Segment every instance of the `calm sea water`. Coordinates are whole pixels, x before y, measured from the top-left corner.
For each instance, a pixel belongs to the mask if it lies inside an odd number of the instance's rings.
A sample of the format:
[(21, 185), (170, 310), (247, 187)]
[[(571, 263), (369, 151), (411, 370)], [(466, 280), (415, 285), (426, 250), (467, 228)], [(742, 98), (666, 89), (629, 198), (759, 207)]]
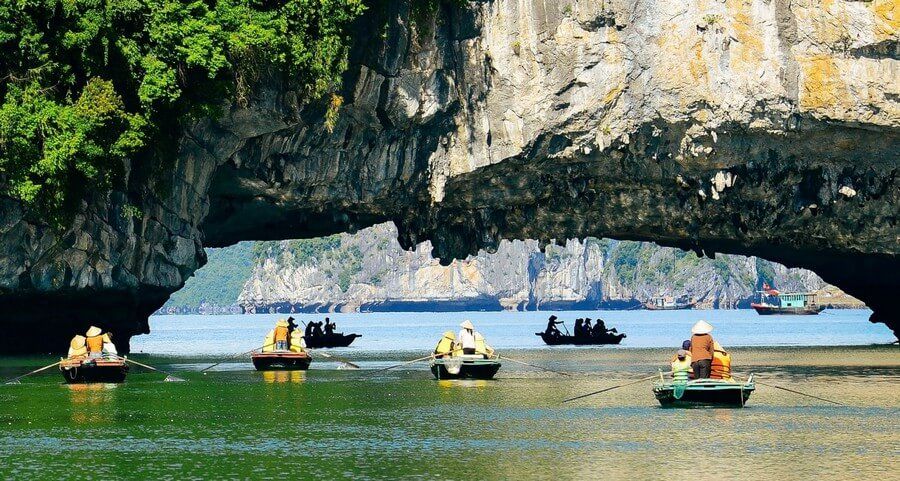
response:
[[(866, 322), (867, 312), (835, 311), (812, 318), (758, 317), (750, 311), (655, 312), (603, 312), (606, 323), (630, 334), (623, 347), (547, 348), (532, 334), (543, 327), (547, 313), (393, 314), (334, 315), (340, 329), (364, 334), (351, 348), (331, 352), (359, 363), (363, 370), (343, 370), (319, 357), (308, 372), (259, 373), (244, 359), (231, 360), (205, 375), (198, 372), (211, 362), (256, 346), (277, 316), (161, 317), (152, 319), (153, 335), (134, 338), (135, 359), (177, 372), (187, 383), (163, 382), (160, 374), (134, 369), (125, 385), (63, 385), (57, 371), (31, 377), (19, 385), (0, 385), (0, 479), (497, 479), (818, 479), (897, 479), (896, 462), (900, 448), (900, 352), (888, 330)], [(646, 376), (662, 368), (698, 316), (710, 320), (720, 341), (731, 349), (740, 377), (752, 372), (759, 380), (844, 402), (839, 406), (760, 385), (744, 409), (659, 409), (648, 384), (637, 384), (565, 405), (563, 399)], [(506, 362), (495, 381), (434, 381), (424, 364), (376, 374), (372, 368), (415, 357), (432, 348), (442, 330), (454, 329), (462, 317), (468, 317), (504, 355), (572, 373), (565, 377)], [(0, 374), (5, 378), (53, 361), (37, 358), (0, 358)], [(585, 313), (564, 313), (563, 318), (582, 317)]]

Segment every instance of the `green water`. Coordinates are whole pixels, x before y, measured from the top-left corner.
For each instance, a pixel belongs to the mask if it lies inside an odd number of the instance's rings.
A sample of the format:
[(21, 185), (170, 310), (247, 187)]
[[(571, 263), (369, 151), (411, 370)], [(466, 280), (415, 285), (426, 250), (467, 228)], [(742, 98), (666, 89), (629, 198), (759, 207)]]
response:
[[(610, 386), (654, 372), (671, 352), (657, 349), (509, 351), (505, 354), (573, 372), (572, 377), (561, 377), (506, 363), (495, 381), (433, 381), (425, 365), (376, 375), (369, 370), (338, 370), (318, 360), (307, 373), (258, 373), (245, 362), (228, 363), (206, 376), (198, 372), (204, 365), (195, 359), (138, 357), (142, 361), (177, 370), (187, 383), (162, 382), (160, 374), (134, 370), (125, 384), (66, 386), (57, 371), (25, 379), (21, 385), (0, 386), (0, 479), (208, 479), (212, 478), (381, 479), (712, 479), (895, 479), (900, 443), (900, 351), (895, 347), (863, 348), (753, 348), (733, 350), (736, 367), (768, 382), (842, 401), (848, 406), (838, 406), (760, 386), (745, 409), (660, 409), (645, 383), (568, 404), (559, 402), (566, 397)], [(5, 378), (40, 365), (37, 359), (0, 359), (0, 373)], [(417, 353), (360, 359), (363, 368)]]

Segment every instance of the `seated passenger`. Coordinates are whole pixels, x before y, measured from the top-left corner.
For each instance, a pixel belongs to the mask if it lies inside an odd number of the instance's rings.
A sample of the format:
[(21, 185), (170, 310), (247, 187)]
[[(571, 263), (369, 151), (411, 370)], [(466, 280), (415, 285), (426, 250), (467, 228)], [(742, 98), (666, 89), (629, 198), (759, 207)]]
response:
[(90, 358), (102, 358), (104, 351), (104, 341), (110, 341), (108, 337), (103, 335), (103, 333), (101, 329), (95, 326), (91, 326), (86, 333), (85, 340), (87, 349), (87, 353)]
[(434, 350), (433, 354), (437, 357), (447, 356), (453, 352), (454, 348), (455, 340), (455, 334), (451, 331), (445, 331), (441, 339)]
[(686, 350), (682, 349), (677, 351), (675, 358), (671, 361), (671, 366), (673, 381), (677, 383), (686, 383), (692, 370), (689, 354)]
[(290, 351), (295, 352), (304, 352), (306, 348), (306, 344), (305, 339), (299, 329), (296, 329), (290, 332), (289, 337)]
[(288, 326), (288, 322), (282, 319), (282, 320), (277, 321), (274, 331), (274, 335), (275, 349), (280, 351), (287, 350), (288, 348), (290, 333)]
[(67, 355), (68, 359), (77, 359), (87, 357), (86, 338), (80, 335), (75, 335), (71, 341), (69, 350)]
[(494, 355), (494, 350), (491, 346), (487, 345), (485, 339), (481, 333), (476, 332), (474, 336), (475, 336), (475, 354), (481, 354), (486, 360)]
[(558, 324), (562, 324), (564, 321), (557, 321), (558, 317), (552, 314), (549, 318), (547, 326), (545, 332), (547, 335), (557, 337), (562, 334), (556, 326)]
[(583, 323), (582, 330), (583, 336), (588, 338), (592, 336), (592, 332), (593, 332), (590, 318), (585, 318), (584, 325)]
[(731, 371), (731, 358), (729, 353), (716, 341), (714, 341), (713, 349), (714, 349), (712, 362), (711, 365), (711, 373), (710, 378), (715, 379), (720, 379), (728, 381), (732, 380)]
[(473, 325), (469, 320), (466, 320), (460, 325), (462, 328), (457, 336), (457, 344), (462, 350), (464, 354), (476, 354), (476, 345), (475, 336), (476, 332)]

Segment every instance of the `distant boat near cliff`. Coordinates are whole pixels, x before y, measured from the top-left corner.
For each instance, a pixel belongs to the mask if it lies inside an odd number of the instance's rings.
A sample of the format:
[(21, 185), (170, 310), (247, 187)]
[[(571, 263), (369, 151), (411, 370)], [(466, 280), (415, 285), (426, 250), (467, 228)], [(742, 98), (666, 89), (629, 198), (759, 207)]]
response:
[(751, 303), (751, 307), (760, 315), (817, 315), (826, 308), (824, 305), (819, 305), (817, 301), (817, 297), (816, 293), (788, 293), (784, 294), (764, 283), (763, 288), (759, 293), (759, 302)]
[(695, 306), (696, 302), (685, 297), (677, 299), (670, 297), (656, 297), (645, 303), (644, 304), (645, 309), (652, 310), (676, 310), (691, 309)]

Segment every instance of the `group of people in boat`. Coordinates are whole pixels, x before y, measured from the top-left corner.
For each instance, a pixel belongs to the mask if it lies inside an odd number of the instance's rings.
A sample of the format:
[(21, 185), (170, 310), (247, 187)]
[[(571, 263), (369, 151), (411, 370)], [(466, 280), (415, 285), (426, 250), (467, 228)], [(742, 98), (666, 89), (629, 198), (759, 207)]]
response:
[(487, 344), (483, 335), (477, 331), (471, 321), (466, 320), (460, 324), (461, 329), (456, 335), (451, 331), (445, 331), (433, 353), (437, 357), (457, 357), (462, 355), (477, 356), (481, 356), (486, 359), (492, 357), (495, 352), (493, 348)]
[(307, 339), (314, 337), (332, 336), (335, 334), (336, 324), (329, 319), (327, 316), (324, 321), (312, 322), (308, 323), (305, 330), (304, 335)]
[[(576, 318), (573, 335), (577, 339), (596, 339), (605, 337), (611, 335), (618, 334), (617, 328), (608, 329), (603, 320), (598, 318), (592, 326), (591, 322), (591, 318)], [(556, 315), (551, 315), (548, 320), (546, 331), (547, 335), (554, 337), (559, 337), (563, 335), (557, 326), (565, 321), (559, 321)]]
[(112, 334), (103, 332), (101, 328), (91, 325), (84, 335), (75, 335), (70, 342), (67, 357), (70, 360), (83, 359), (94, 359), (112, 356), (117, 357), (118, 353), (112, 341)]
[(677, 382), (686, 382), (690, 379), (716, 379), (728, 381), (732, 379), (731, 372), (731, 356), (718, 342), (714, 340), (711, 334), (713, 326), (702, 320), (694, 324), (691, 330), (691, 338), (682, 342), (682, 348), (677, 351), (671, 362), (672, 378)]

